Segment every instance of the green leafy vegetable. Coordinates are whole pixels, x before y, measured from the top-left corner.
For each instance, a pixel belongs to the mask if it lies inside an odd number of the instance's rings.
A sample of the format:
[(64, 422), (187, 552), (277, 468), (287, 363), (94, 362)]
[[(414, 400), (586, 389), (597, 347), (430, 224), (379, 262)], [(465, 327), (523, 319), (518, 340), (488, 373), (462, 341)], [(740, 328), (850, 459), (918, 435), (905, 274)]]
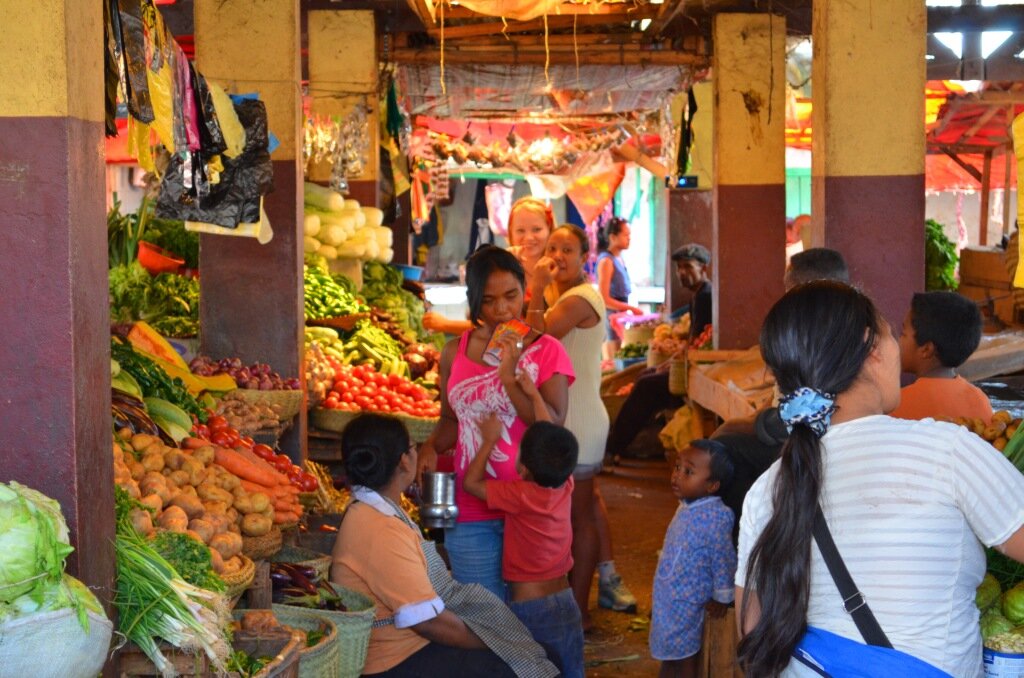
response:
[(185, 261), (185, 267), (193, 269), (199, 269), (199, 237), (198, 233), (186, 230), (182, 221), (152, 217), (148, 220), (144, 240), (176, 254)]
[(63, 573), (65, 559), (73, 550), (69, 543), (68, 529), (56, 501), (12, 480), (8, 485), (0, 484), (0, 602), (11, 602), (24, 595), (41, 591), (51, 582), (59, 581)]
[(128, 323), (138, 320), (147, 321), (163, 334), (176, 337), (193, 336), (198, 333), (199, 319), (199, 283), (196, 279), (165, 272), (153, 277), (135, 260), (126, 265), (114, 267), (109, 271), (109, 294), (112, 321), (116, 323)]
[(220, 592), (224, 591), (225, 585), (223, 581), (212, 569), (211, 554), (209, 548), (189, 535), (181, 533), (167, 531), (158, 533), (153, 540), (153, 548), (170, 563), (186, 582), (203, 589)]
[(1003, 595), (1002, 602), (1002, 613), (1009, 621), (1016, 625), (1024, 623), (1024, 581), (1007, 590)]
[(410, 342), (426, 337), (427, 333), (423, 327), (422, 320), (425, 309), (423, 302), (414, 294), (403, 287), (404, 277), (399, 269), (377, 261), (367, 261), (363, 267), (363, 286), (360, 292), (368, 304), (389, 314), (397, 323), (408, 331)]
[(80, 581), (65, 573), (58, 580), (46, 579), (44, 584), (32, 592), (21, 596), (8, 603), (0, 603), (0, 621), (38, 613), (54, 611), (73, 607), (80, 624), (85, 631), (89, 631), (88, 611), (102, 617), (106, 616), (96, 596)]
[(144, 198), (137, 212), (123, 216), (120, 211), (121, 204), (116, 193), (114, 193), (112, 206), (107, 215), (108, 241), (108, 267), (127, 265), (137, 258), (138, 243), (145, 233), (148, 219), (153, 215), (149, 200)]
[(983, 639), (987, 639), (993, 636), (1009, 632), (1013, 630), (1014, 624), (1008, 620), (1001, 614), (997, 608), (993, 608), (981, 615), (979, 622), (981, 634)]
[(985, 577), (977, 589), (975, 599), (976, 605), (980, 611), (985, 611), (995, 603), (999, 601), (1002, 591), (998, 581), (992, 574), (986, 573)]
[(205, 422), (208, 415), (205, 408), (190, 394), (181, 379), (171, 377), (149, 358), (136, 352), (130, 345), (113, 339), (111, 345), (111, 357), (119, 363), (123, 372), (127, 372), (135, 379), (145, 396), (161, 398), (175, 404), (186, 412), (197, 417), (201, 422)]
[(243, 651), (239, 650), (232, 653), (228, 661), (227, 666), (228, 670), (239, 674), (241, 678), (251, 678), (257, 674), (271, 662), (271, 658), (267, 657), (253, 658)]
[(926, 224), (925, 254), (926, 258), (926, 290), (956, 290), (958, 286), (955, 273), (959, 258), (957, 254), (956, 245), (946, 237), (943, 225), (932, 219), (927, 219)]

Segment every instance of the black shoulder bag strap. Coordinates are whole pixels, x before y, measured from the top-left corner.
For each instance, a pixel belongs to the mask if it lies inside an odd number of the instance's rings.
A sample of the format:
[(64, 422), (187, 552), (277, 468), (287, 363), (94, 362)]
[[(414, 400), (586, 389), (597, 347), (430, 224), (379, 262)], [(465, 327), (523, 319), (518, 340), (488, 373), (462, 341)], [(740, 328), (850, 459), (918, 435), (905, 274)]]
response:
[(850, 615), (867, 644), (891, 649), (893, 647), (870, 609), (864, 596), (858, 589), (838, 551), (819, 505), (816, 509), (813, 527), (813, 536), (830, 573), (843, 600), (844, 608)]

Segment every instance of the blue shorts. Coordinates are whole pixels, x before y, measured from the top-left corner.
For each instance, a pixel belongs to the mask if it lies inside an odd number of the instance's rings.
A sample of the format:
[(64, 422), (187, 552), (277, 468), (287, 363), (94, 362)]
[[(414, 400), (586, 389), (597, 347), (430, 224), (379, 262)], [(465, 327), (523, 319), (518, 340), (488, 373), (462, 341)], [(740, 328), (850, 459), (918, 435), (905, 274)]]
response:
[(463, 584), (477, 583), (489, 590), (502, 600), (506, 600), (505, 582), (502, 578), (502, 562), (504, 521), (500, 519), (457, 523), (456, 527), (445, 529), (444, 545), (448, 554), (453, 578)]
[(581, 614), (571, 589), (567, 588), (557, 593), (532, 600), (509, 603), (509, 607), (524, 624), (536, 640), (545, 650), (549, 659), (556, 665), (564, 678), (584, 678), (584, 641)]

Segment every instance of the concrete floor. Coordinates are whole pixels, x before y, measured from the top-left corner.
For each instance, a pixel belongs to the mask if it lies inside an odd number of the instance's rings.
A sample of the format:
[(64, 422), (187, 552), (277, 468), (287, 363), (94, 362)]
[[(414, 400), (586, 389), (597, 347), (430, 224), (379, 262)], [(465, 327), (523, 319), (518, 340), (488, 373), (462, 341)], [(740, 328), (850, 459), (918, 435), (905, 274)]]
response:
[(596, 602), (597, 589), (596, 580), (592, 592), (591, 608), (594, 630), (587, 634), (585, 650), (588, 677), (623, 676), (642, 677), (657, 675), (659, 663), (650, 658), (648, 646), (648, 626), (651, 607), (652, 582), (665, 531), (678, 505), (669, 485), (669, 467), (665, 459), (623, 459), (611, 472), (600, 476), (598, 482), (609, 511), (617, 570), (638, 601), (638, 612), (634, 615), (614, 612), (598, 608)]

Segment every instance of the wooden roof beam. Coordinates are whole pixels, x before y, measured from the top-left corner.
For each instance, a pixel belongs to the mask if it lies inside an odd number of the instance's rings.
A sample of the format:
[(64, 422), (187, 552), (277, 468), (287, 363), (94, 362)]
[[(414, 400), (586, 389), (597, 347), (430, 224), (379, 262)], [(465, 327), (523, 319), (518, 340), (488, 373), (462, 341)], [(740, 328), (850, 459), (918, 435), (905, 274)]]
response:
[[(549, 21), (553, 18), (561, 16), (580, 16), (589, 15), (596, 16), (600, 15), (607, 16), (627, 14), (639, 12), (645, 6), (630, 2), (572, 3), (564, 3), (554, 12), (548, 15)], [(449, 5), (445, 11), (445, 17), (453, 20), (464, 19), (493, 18), (494, 14), (482, 14), (474, 11), (467, 7)], [(443, 0), (435, 0), (436, 3)]]
[(982, 173), (975, 167), (965, 162), (957, 155), (946, 147), (944, 147), (939, 150), (950, 158), (959, 166), (973, 178), (980, 183), (982, 182)]
[[(465, 37), (482, 36), (532, 32), (545, 30), (543, 18), (523, 22), (510, 21), (505, 24), (501, 20), (451, 26), (446, 24), (444, 30), (445, 40)], [(593, 26), (603, 27), (618, 20), (640, 20), (653, 17), (657, 11), (649, 6), (645, 6), (628, 13), (595, 15), (584, 14), (573, 16), (549, 16), (547, 22), (548, 30), (572, 28), (575, 22), (577, 28)], [(441, 31), (439, 26), (430, 26), (427, 33), (436, 39), (440, 37)], [(448, 17), (446, 12), (446, 22)]]
[[(707, 57), (678, 51), (658, 51), (629, 49), (623, 48), (595, 53), (579, 52), (579, 65), (659, 65), (688, 66), (699, 70), (709, 66)], [(552, 51), (548, 53), (534, 50), (480, 50), (462, 51), (445, 48), (444, 59), (446, 63), (471, 64), (533, 64), (572, 65), (577, 64), (576, 55), (571, 51)], [(440, 63), (442, 53), (437, 49), (398, 48), (393, 50), (391, 56), (394, 61), (400, 63)]]
[(958, 142), (967, 142), (993, 118), (1001, 109), (997, 107), (990, 107), (979, 116), (976, 122), (961, 135)]

